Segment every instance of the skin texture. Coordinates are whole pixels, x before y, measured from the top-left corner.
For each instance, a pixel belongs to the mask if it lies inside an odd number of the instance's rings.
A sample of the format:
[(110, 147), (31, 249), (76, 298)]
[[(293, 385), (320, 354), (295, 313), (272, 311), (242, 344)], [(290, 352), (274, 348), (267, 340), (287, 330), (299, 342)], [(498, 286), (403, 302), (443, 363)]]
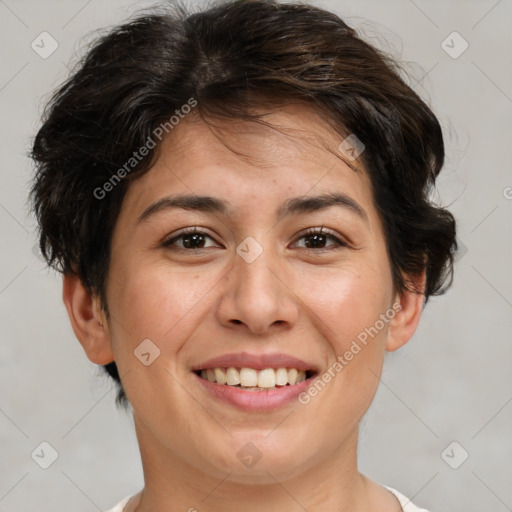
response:
[[(382, 226), (373, 202), (369, 180), (362, 169), (356, 172), (336, 156), (342, 137), (304, 105), (274, 111), (266, 119), (282, 129), (294, 129), (291, 135), (250, 123), (218, 123), (215, 131), (199, 119), (185, 118), (162, 144), (154, 168), (130, 185), (114, 230), (107, 292), (110, 320), (105, 317), (96, 298), (89, 296), (78, 279), (70, 275), (64, 277), (63, 297), (75, 333), (90, 360), (99, 365), (115, 360), (133, 410), (145, 477), (145, 488), (129, 504), (127, 510), (212, 511), (351, 511), (398, 512), (402, 508), (390, 492), (357, 471), (358, 424), (375, 395), (386, 351), (397, 350), (412, 337), (421, 316), (423, 295), (394, 293)], [(270, 413), (246, 412), (211, 398), (196, 381), (190, 367), (227, 352), (283, 352), (311, 362), (326, 371), (362, 331), (375, 323), (395, 303), (401, 304), (401, 309), (307, 406), (295, 401)], [(175, 209), (164, 210), (137, 224), (137, 218), (153, 201), (177, 193), (215, 196), (228, 202), (233, 211), (229, 216)], [(333, 206), (320, 211), (297, 214), (276, 222), (275, 211), (287, 198), (318, 195), (335, 191), (347, 194), (366, 211), (368, 223), (347, 208)], [(183, 249), (183, 239), (176, 240), (173, 247), (162, 247), (163, 241), (178, 235), (181, 229), (195, 226), (206, 233), (203, 250)], [(142, 364), (132, 353), (144, 338), (158, 345), (161, 354), (149, 367)], [(250, 235), (263, 247), (262, 255), (249, 264), (235, 252), (238, 245)], [(314, 247), (302, 231), (320, 227), (348, 244), (340, 247), (334, 240), (326, 237), (323, 251)], [(248, 441), (256, 445), (263, 456), (255, 466), (245, 468), (236, 454)], [(415, 280), (420, 287), (424, 285), (424, 274)], [(219, 138), (241, 154), (233, 154)]]

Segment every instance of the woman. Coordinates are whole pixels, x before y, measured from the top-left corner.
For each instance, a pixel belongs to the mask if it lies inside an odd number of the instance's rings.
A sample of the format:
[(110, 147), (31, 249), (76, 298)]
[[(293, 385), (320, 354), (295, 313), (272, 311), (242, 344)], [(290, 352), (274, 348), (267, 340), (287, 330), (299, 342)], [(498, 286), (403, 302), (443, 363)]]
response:
[(198, 510), (404, 512), (421, 511), (402, 494), (359, 473), (357, 465), (358, 424), (375, 396), (386, 351), (394, 351), (411, 340), (429, 296), (443, 293), (451, 283), (456, 242), (454, 216), (429, 202), (429, 193), (444, 163), (442, 130), (432, 111), (398, 76), (392, 60), (362, 40), (338, 16), (313, 6), (254, 0), (222, 3), (194, 15), (179, 7), (141, 16), (112, 30), (91, 48), (81, 65), (53, 97), (31, 152), (38, 168), (30, 197), (40, 226), (40, 246), (49, 264), (63, 273), (63, 299), (74, 331), (90, 361), (103, 366), (119, 386), (118, 404), (132, 407), (146, 485), (137, 495), (123, 499), (112, 511)]

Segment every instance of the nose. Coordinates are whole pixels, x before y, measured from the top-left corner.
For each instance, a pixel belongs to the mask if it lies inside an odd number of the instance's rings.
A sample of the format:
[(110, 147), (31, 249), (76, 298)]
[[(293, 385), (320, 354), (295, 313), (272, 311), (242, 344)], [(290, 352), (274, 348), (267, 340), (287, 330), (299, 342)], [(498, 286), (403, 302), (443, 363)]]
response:
[(272, 254), (270, 249), (265, 249), (256, 260), (249, 263), (237, 254), (234, 257), (232, 268), (226, 275), (221, 297), (218, 306), (217, 313), (219, 322), (224, 326), (233, 329), (245, 330), (254, 334), (270, 334), (289, 329), (296, 323), (299, 315), (299, 300), (288, 279), (286, 270), (278, 257)]

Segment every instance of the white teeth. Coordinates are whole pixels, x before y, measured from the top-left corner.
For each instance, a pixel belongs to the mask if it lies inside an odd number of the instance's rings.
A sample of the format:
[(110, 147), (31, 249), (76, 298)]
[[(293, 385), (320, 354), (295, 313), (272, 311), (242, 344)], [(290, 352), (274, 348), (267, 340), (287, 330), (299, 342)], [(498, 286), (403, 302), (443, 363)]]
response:
[(250, 390), (275, 388), (277, 386), (294, 385), (306, 380), (306, 372), (303, 370), (298, 370), (294, 368), (280, 368), (276, 369), (268, 368), (259, 371), (252, 368), (245, 367), (240, 369), (234, 367), (222, 368), (212, 368), (202, 370), (200, 374), (203, 379), (220, 384), (243, 387)]
[(276, 384), (282, 386), (287, 384), (288, 382), (288, 372), (286, 368), (280, 368), (275, 372), (276, 374)]
[(239, 373), (237, 369), (233, 367), (231, 367), (227, 369), (227, 384), (230, 385), (236, 385), (240, 384), (240, 377)]
[(222, 384), (226, 384), (227, 380), (225, 371), (221, 368), (215, 368), (214, 370), (215, 376), (217, 383)]
[(272, 369), (264, 369), (259, 372), (258, 377), (258, 387), (264, 388), (268, 388), (275, 387), (276, 380), (275, 375), (275, 371)]
[(294, 368), (292, 368), (288, 370), (288, 381), (290, 384), (291, 385), (295, 385), (297, 382), (298, 371)]
[(246, 387), (253, 387), (258, 385), (258, 375), (257, 371), (251, 368), (242, 368), (240, 371), (240, 382), (241, 386)]

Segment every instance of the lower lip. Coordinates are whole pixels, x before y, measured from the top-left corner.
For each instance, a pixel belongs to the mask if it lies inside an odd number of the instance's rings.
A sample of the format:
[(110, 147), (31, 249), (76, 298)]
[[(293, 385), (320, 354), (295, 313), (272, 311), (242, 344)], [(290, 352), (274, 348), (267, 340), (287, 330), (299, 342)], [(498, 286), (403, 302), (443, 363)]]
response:
[(248, 391), (241, 388), (227, 385), (214, 383), (200, 377), (196, 373), (192, 372), (193, 374), (208, 393), (221, 400), (244, 410), (251, 411), (266, 411), (282, 407), (294, 401), (298, 401), (298, 396), (303, 392), (311, 385), (315, 378), (315, 376), (295, 385), (287, 385), (279, 388), (262, 391)]

